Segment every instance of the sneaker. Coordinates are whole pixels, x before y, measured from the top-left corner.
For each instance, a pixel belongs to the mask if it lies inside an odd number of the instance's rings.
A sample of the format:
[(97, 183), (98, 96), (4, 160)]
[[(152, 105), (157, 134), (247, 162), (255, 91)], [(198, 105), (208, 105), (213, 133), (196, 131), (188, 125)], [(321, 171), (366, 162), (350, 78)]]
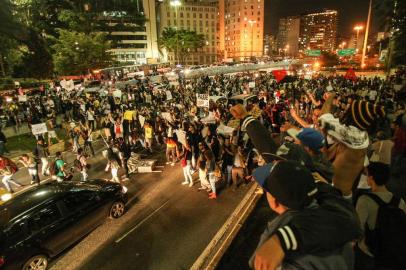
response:
[(174, 164), (172, 161), (171, 166), (175, 166), (175, 162)]
[(189, 183), (189, 187), (191, 187), (195, 184), (193, 182), (191, 183)]
[(184, 185), (187, 185), (188, 183), (189, 182), (185, 181), (180, 184)]
[(166, 163), (167, 165), (171, 163), (172, 162), (167, 161)]
[(209, 199), (216, 199), (217, 198), (216, 193), (213, 193), (213, 192), (209, 194)]

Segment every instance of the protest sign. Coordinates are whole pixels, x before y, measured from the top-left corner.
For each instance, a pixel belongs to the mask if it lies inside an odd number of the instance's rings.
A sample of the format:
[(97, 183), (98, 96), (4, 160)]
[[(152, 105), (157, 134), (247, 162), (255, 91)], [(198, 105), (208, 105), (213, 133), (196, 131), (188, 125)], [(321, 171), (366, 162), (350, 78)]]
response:
[(18, 95), (18, 102), (26, 102), (27, 100), (27, 95)]
[(179, 129), (175, 131), (176, 133), (177, 138), (179, 142), (183, 145), (187, 145), (186, 136), (186, 132), (182, 130), (179, 130)]
[(171, 100), (173, 98), (171, 93), (168, 89), (166, 92), (166, 96), (167, 100)]
[(173, 120), (171, 114), (168, 112), (162, 112), (161, 114), (162, 118), (169, 122), (172, 122)]
[(145, 117), (141, 115), (138, 116), (138, 117), (141, 127), (143, 127), (145, 122)]
[(234, 130), (234, 128), (232, 127), (226, 126), (222, 124), (220, 125), (219, 125), (217, 129), (217, 133), (222, 134), (226, 136), (231, 136)]
[(31, 126), (32, 131), (33, 135), (37, 135), (42, 134), (47, 132), (47, 128), (46, 123), (43, 123), (39, 124), (35, 124)]
[(249, 82), (249, 88), (255, 88), (255, 82)]
[(207, 107), (208, 109), (209, 105), (209, 95), (207, 94), (196, 94), (197, 102), (197, 107)]
[(113, 96), (113, 97), (118, 98), (120, 98), (121, 100), (122, 92), (121, 90), (116, 90), (112, 92)]

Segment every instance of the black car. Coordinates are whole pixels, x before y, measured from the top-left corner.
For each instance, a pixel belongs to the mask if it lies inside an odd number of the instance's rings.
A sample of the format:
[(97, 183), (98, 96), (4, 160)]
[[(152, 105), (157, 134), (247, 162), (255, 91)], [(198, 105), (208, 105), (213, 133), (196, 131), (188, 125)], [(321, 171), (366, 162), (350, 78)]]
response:
[(125, 189), (120, 184), (99, 180), (92, 180), (87, 182), (51, 183), (38, 186), (14, 198), (0, 206), (0, 269), (46, 269), (50, 258), (54, 257), (89, 233), (104, 221), (108, 217), (117, 218), (123, 215), (125, 210), (126, 196)]

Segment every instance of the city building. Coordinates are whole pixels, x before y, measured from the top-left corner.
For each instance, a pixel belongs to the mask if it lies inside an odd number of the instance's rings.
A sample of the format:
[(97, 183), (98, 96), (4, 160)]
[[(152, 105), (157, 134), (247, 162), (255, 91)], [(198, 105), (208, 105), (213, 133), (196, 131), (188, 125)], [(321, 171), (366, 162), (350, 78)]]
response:
[(301, 19), (300, 16), (291, 16), (293, 17), (288, 17), (286, 23), (287, 32), (286, 39), (286, 44), (284, 48), (282, 48), (286, 51), (286, 55), (289, 56), (293, 57), (297, 55), (299, 50), (299, 45), (300, 27), (300, 23)]
[[(157, 25), (158, 33), (161, 34), (164, 29), (169, 27), (194, 31), (205, 36), (206, 40), (205, 46), (195, 52), (190, 51), (185, 60), (186, 65), (210, 64), (217, 61), (217, 49), (219, 41), (218, 36), (218, 1), (206, 0), (199, 1), (191, 0), (183, 0), (177, 5), (171, 5), (171, 0), (165, 0), (158, 2), (159, 13), (157, 17)], [(178, 59), (174, 52), (167, 52), (165, 49), (161, 48), (163, 59), (171, 63), (175, 64)]]
[(122, 65), (129, 65), (153, 63), (159, 62), (159, 54), (157, 41), (156, 20), (151, 18), (155, 18), (155, 0), (142, 0), (142, 4), (141, 1), (136, 2), (140, 13), (145, 15), (147, 21), (142, 25), (138, 24), (136, 19), (132, 20), (130, 19), (122, 20), (120, 12), (112, 13), (105, 13), (100, 18), (100, 20), (106, 20), (106, 32), (109, 33), (107, 37), (111, 42), (111, 52), (117, 61)]
[(263, 37), (264, 15), (264, 0), (219, 0), (219, 35), (220, 39), (219, 44), (219, 49), (225, 59), (244, 60), (260, 57), (263, 55)]
[(287, 18), (280, 18), (279, 21), (277, 39), (277, 46), (279, 51), (284, 49), (283, 48), (286, 46), (287, 42)]
[(299, 50), (303, 51), (307, 49), (316, 49), (333, 51), (336, 48), (337, 36), (338, 12), (335, 10), (327, 10), (322, 12), (305, 14), (301, 15), (300, 29), (299, 46)]
[(265, 34), (264, 39), (264, 55), (269, 56), (273, 56), (276, 52), (277, 54), (277, 45), (275, 37), (271, 34)]

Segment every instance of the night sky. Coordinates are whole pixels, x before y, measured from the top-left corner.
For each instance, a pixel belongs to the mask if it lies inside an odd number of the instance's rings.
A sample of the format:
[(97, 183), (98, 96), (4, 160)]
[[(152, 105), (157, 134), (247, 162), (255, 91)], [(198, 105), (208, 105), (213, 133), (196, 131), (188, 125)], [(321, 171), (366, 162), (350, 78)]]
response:
[[(350, 36), (353, 26), (359, 23), (365, 25), (368, 13), (368, 6), (369, 0), (265, 0), (265, 18), (264, 33), (270, 33), (276, 36), (278, 29), (279, 18), (294, 15), (298, 15), (302, 13), (321, 11), (325, 9), (333, 9), (338, 10), (338, 17), (339, 21), (338, 28), (338, 36), (341, 37)], [(380, 26), (379, 17), (372, 11), (371, 32), (378, 32)]]

